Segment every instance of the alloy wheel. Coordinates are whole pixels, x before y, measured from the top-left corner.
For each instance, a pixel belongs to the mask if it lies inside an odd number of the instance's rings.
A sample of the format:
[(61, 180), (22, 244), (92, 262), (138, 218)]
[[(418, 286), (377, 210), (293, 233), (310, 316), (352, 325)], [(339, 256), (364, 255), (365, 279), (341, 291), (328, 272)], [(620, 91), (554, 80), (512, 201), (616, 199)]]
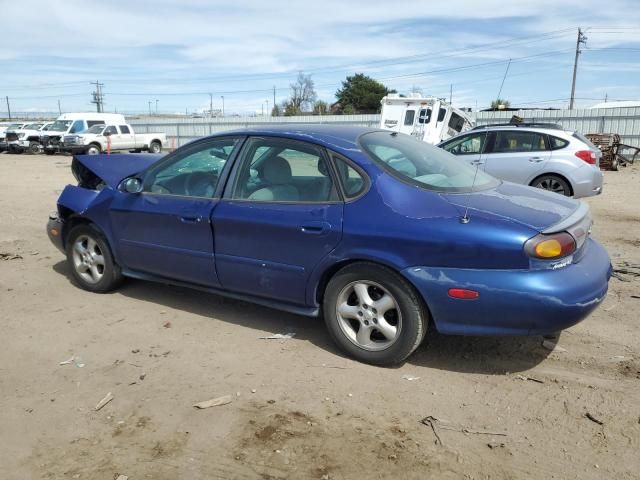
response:
[(105, 259), (99, 245), (94, 239), (87, 235), (81, 235), (75, 241), (73, 245), (73, 264), (76, 271), (87, 283), (96, 284), (103, 278), (105, 270)]

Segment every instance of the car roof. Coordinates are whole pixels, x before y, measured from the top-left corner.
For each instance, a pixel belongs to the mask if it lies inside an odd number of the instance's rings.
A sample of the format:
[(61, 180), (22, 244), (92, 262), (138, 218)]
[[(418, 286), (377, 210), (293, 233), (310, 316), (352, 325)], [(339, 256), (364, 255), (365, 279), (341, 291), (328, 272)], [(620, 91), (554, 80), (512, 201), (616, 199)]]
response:
[(254, 126), (249, 128), (226, 131), (215, 134), (214, 137), (226, 135), (281, 136), (298, 140), (319, 144), (337, 151), (344, 150), (351, 150), (355, 147), (359, 149), (357, 143), (357, 139), (363, 134), (377, 131), (381, 132), (392, 133), (386, 130), (361, 126), (325, 124), (292, 124), (276, 125), (270, 124), (263, 127)]

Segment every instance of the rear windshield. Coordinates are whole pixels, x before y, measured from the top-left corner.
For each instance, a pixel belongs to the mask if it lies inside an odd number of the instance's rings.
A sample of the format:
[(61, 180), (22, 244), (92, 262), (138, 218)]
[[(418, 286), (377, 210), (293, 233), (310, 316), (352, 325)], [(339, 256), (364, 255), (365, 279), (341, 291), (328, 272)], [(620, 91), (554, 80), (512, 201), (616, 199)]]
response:
[(385, 132), (373, 132), (365, 134), (360, 137), (360, 145), (373, 161), (394, 176), (409, 183), (429, 190), (461, 193), (492, 188), (498, 185), (500, 181), (478, 169), (467, 164), (446, 151), (416, 139), (408, 135)]
[(572, 135), (575, 138), (581, 141), (587, 145), (592, 149), (597, 149), (597, 147), (585, 136), (576, 130)]

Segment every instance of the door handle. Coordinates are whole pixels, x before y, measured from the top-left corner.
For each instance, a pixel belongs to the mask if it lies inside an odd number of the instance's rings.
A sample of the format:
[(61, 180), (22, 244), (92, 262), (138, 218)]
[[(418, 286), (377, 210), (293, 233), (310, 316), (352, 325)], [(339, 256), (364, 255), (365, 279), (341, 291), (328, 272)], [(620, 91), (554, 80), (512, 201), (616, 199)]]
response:
[(543, 161), (545, 159), (542, 157), (536, 157), (538, 156), (529, 158), (529, 161), (533, 163), (538, 163)]
[(473, 165), (483, 165), (485, 162), (482, 160), (475, 160), (470, 162)]
[(201, 223), (203, 219), (201, 216), (180, 216), (179, 218), (182, 223)]
[(302, 233), (309, 234), (321, 235), (326, 233), (330, 230), (331, 226), (328, 222), (311, 222), (310, 223), (300, 226), (300, 230)]

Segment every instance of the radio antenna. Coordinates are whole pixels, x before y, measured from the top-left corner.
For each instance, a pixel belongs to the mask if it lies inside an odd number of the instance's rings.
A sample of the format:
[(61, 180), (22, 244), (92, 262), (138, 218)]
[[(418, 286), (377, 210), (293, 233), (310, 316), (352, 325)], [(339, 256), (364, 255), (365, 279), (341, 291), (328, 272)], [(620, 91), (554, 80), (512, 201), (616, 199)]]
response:
[[(484, 148), (484, 141), (481, 146), (481, 151), (480, 156), (477, 161), (472, 162), (475, 163), (476, 167), (472, 184), (469, 196), (473, 194), (474, 189), (479, 168), (480, 165), (484, 163), (482, 160), (482, 151)], [(470, 218), (468, 214), (469, 206), (469, 202), (467, 202), (464, 213), (459, 219), (460, 223), (464, 224), (468, 224), (470, 222)], [(487, 134), (486, 131), (483, 138), (486, 143)]]

